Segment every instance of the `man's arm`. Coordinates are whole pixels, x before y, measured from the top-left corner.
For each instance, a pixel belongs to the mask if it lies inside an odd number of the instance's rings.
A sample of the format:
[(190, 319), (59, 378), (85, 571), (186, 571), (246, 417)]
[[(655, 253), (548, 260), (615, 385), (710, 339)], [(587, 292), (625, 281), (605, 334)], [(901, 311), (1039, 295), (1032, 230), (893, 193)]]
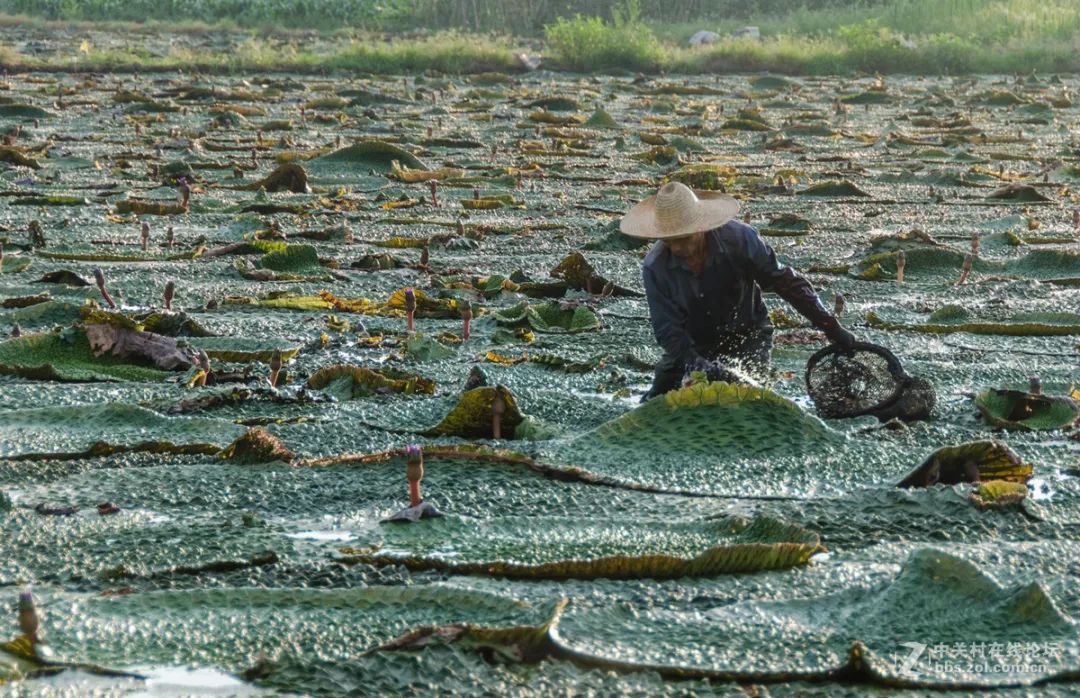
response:
[(685, 311), (673, 302), (666, 285), (657, 279), (653, 271), (647, 267), (643, 267), (643, 280), (655, 338), (665, 351), (677, 360), (685, 364), (692, 362), (697, 356), (693, 341), (686, 328), (687, 320)]
[(834, 315), (827, 310), (809, 282), (792, 268), (779, 263), (773, 250), (752, 227), (747, 226), (746, 236), (747, 250), (753, 277), (763, 289), (775, 292), (779, 295), (816, 327), (822, 330), (830, 340), (846, 348), (854, 342), (854, 336), (842, 326)]

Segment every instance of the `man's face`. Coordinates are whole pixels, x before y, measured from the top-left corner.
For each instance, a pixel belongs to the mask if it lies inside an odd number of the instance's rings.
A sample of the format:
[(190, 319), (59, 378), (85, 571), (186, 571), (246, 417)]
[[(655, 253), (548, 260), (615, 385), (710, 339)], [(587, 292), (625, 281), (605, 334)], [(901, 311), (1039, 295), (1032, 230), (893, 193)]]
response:
[(680, 258), (686, 258), (691, 256), (700, 250), (704, 233), (696, 233), (689, 236), (669, 239), (664, 241), (671, 253)]

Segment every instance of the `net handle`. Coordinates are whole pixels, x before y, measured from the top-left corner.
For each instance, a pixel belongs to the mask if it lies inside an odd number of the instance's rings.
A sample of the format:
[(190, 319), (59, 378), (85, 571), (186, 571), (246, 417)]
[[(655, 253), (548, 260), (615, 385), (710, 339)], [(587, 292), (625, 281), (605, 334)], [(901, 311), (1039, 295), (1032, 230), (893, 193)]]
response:
[[(888, 349), (882, 346), (867, 342), (856, 341), (850, 346), (853, 352), (866, 352), (875, 354), (885, 359), (890, 373), (896, 380), (896, 387), (893, 393), (887, 399), (876, 405), (851, 416), (861, 416), (887, 407), (896, 402), (900, 397), (906, 384), (911, 380), (909, 375), (905, 372), (899, 359)], [(817, 365), (827, 358), (846, 353), (838, 344), (831, 344), (815, 352), (808, 360), (804, 380), (808, 394), (813, 400), (810, 378)]]

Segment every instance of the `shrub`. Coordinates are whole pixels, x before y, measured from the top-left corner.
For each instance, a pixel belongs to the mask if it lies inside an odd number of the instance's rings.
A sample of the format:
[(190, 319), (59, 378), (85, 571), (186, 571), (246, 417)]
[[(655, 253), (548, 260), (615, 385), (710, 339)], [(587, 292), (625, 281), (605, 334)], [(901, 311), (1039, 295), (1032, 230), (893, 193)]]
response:
[(661, 64), (665, 57), (664, 49), (652, 30), (641, 21), (637, 0), (627, 0), (614, 8), (612, 22), (607, 22), (598, 17), (586, 17), (576, 14), (572, 19), (560, 18), (544, 28), (545, 36), (557, 63), (567, 68), (580, 71), (619, 68), (628, 70), (653, 71)]

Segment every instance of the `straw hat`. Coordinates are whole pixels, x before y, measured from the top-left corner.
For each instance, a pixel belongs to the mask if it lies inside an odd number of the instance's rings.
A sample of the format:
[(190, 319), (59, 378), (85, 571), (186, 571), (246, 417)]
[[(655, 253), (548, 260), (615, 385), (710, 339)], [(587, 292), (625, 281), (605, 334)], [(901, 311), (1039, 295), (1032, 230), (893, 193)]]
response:
[(716, 192), (692, 190), (682, 183), (671, 182), (661, 187), (656, 195), (647, 198), (636, 205), (621, 219), (620, 232), (632, 237), (652, 239), (673, 239), (716, 228), (733, 219), (739, 211), (739, 202), (730, 196)]

